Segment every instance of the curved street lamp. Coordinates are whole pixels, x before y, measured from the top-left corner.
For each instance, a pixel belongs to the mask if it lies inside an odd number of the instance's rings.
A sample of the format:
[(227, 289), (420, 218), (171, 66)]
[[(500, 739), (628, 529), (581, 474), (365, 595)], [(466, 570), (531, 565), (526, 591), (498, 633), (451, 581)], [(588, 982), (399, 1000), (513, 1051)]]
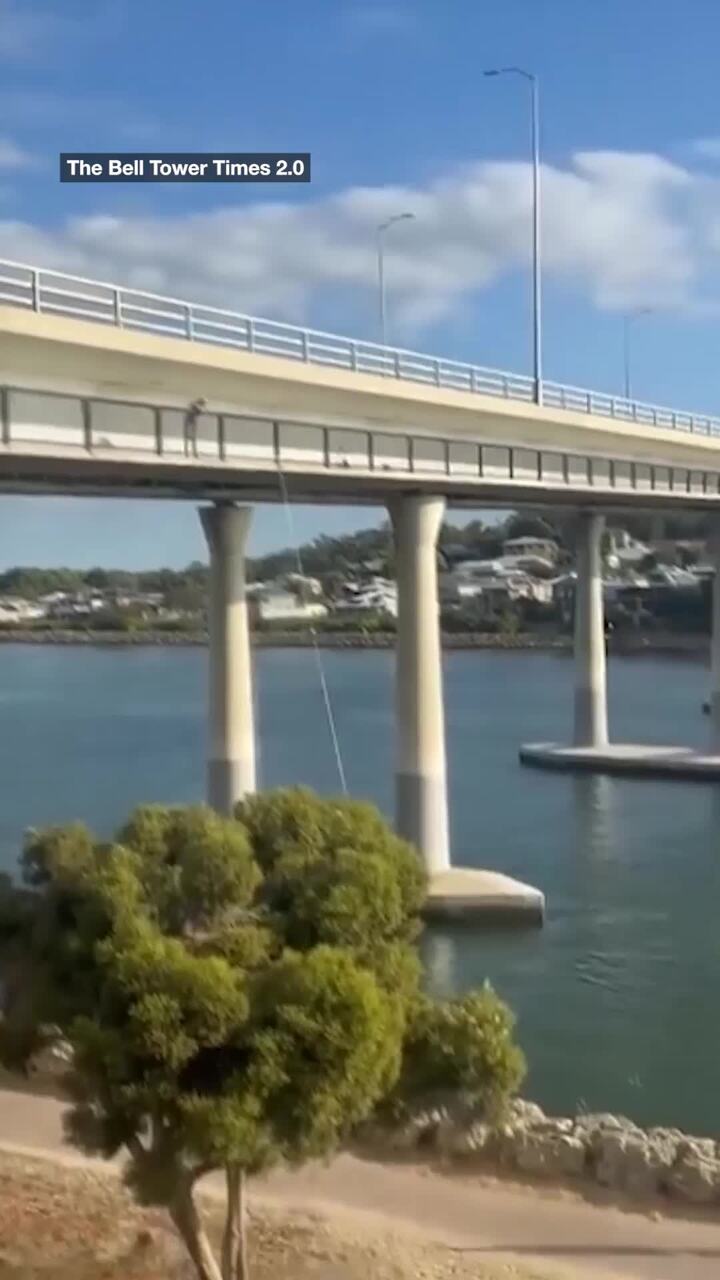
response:
[(538, 80), (535, 74), (519, 67), (506, 67), (487, 70), (483, 73), (486, 77), (495, 77), (505, 75), (517, 75), (525, 79), (531, 86), (531, 138), (533, 185), (532, 248), (533, 266), (533, 362), (535, 403), (542, 404), (542, 337), (541, 314), (541, 247), (540, 224), (540, 154), (539, 131), (539, 97)]
[(403, 212), (392, 216), (378, 226), (376, 230), (377, 236), (377, 259), (379, 300), (380, 334), (381, 346), (386, 347), (386, 299), (384, 257), (384, 234), (392, 226), (402, 221), (413, 220), (415, 216), (412, 212)]
[(644, 316), (652, 314), (654, 309), (646, 307), (627, 312), (623, 316), (623, 346), (624, 368), (624, 397), (627, 402), (631, 397), (631, 384), (630, 331), (632, 322)]

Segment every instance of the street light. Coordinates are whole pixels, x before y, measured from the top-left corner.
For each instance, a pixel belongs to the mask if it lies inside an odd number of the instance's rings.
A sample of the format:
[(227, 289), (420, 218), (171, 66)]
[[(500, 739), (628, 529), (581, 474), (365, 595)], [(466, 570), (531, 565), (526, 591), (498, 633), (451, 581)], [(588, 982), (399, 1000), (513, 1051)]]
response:
[(623, 315), (623, 342), (624, 364), (624, 397), (626, 401), (630, 401), (631, 391), (630, 360), (630, 326), (632, 321), (653, 313), (653, 308), (641, 308)]
[(505, 67), (505, 68), (486, 70), (483, 74), (488, 77), (507, 75), (517, 75), (523, 77), (531, 86), (531, 140), (533, 183), (533, 209), (532, 232), (533, 260), (533, 352), (535, 400), (537, 404), (542, 404), (542, 338), (541, 315), (541, 248), (540, 225), (540, 153), (539, 130), (539, 99), (538, 80), (535, 74), (518, 67)]
[(399, 222), (414, 219), (415, 215), (410, 212), (404, 212), (392, 216), (377, 227), (377, 253), (379, 300), (380, 326), (381, 346), (386, 347), (386, 299), (384, 261), (384, 233), (393, 225)]

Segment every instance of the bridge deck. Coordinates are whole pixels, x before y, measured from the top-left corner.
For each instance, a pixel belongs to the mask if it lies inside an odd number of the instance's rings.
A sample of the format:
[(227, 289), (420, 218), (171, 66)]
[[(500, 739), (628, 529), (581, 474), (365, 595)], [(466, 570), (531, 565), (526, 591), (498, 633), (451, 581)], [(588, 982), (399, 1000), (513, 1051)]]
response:
[[(96, 301), (80, 308), (77, 289), (69, 299), (67, 283), (43, 286), (43, 272), (25, 300), (0, 307), (0, 488), (25, 492), (90, 492), (276, 500), (280, 493), (279, 472), (284, 473), (296, 499), (315, 502), (383, 502), (392, 492), (425, 489), (444, 494), (452, 504), (565, 503), (608, 507), (715, 506), (720, 502), (720, 422), (656, 410), (649, 419), (612, 401), (612, 413), (590, 392), (584, 408), (535, 403), (505, 374), (504, 394), (460, 365), (448, 380), (413, 377), (401, 358), (392, 377), (349, 356), (351, 367), (322, 350), (316, 333), (299, 347), (307, 360), (255, 347), (261, 330), (249, 326), (245, 346), (211, 340), (194, 311), (185, 339), (171, 326), (133, 310), (124, 291), (118, 291), (120, 323), (110, 323)], [(208, 407), (197, 423), (197, 457), (185, 453), (184, 416), (188, 405), (201, 396)], [(0, 262), (0, 299), (7, 292)]]

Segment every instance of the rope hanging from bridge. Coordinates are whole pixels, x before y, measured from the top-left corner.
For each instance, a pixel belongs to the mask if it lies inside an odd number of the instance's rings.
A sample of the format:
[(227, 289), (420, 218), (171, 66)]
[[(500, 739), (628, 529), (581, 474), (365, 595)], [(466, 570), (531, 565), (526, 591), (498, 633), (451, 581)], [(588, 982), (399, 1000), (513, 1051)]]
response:
[[(315, 656), (325, 709), (341, 790), (344, 796), (348, 796), (348, 789), (345, 770), (324, 663), (315, 626), (310, 618), (309, 623), (309, 631)], [(278, 476), (287, 523), (290, 542), (295, 554), (297, 571), (301, 579), (305, 576), (302, 554), (296, 532), (293, 513), (285, 476), (281, 465), (278, 460)]]

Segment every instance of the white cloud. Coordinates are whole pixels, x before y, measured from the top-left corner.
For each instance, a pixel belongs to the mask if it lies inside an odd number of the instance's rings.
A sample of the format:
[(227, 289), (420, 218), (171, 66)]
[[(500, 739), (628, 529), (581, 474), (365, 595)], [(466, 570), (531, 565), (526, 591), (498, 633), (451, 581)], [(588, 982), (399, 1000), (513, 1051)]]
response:
[[(469, 295), (528, 263), (530, 242), (531, 176), (526, 163), (493, 163), (464, 165), (424, 186), (350, 188), (312, 202), (262, 201), (200, 213), (169, 216), (103, 215), (71, 219), (56, 229), (0, 220), (0, 254), (151, 290), (298, 321), (309, 318), (315, 301), (332, 299), (346, 326), (356, 323), (359, 305), (366, 307), (376, 279), (375, 230), (379, 222), (398, 211), (411, 210), (416, 219), (393, 228), (387, 236), (387, 266), (395, 312), (406, 331), (417, 330), (461, 307)], [(578, 153), (569, 165), (543, 167), (543, 243), (545, 271), (603, 308), (699, 306), (720, 267), (720, 184), (655, 155), (599, 151)]]
[(708, 137), (694, 140), (690, 145), (693, 153), (702, 157), (716, 160), (720, 159), (720, 138)]

